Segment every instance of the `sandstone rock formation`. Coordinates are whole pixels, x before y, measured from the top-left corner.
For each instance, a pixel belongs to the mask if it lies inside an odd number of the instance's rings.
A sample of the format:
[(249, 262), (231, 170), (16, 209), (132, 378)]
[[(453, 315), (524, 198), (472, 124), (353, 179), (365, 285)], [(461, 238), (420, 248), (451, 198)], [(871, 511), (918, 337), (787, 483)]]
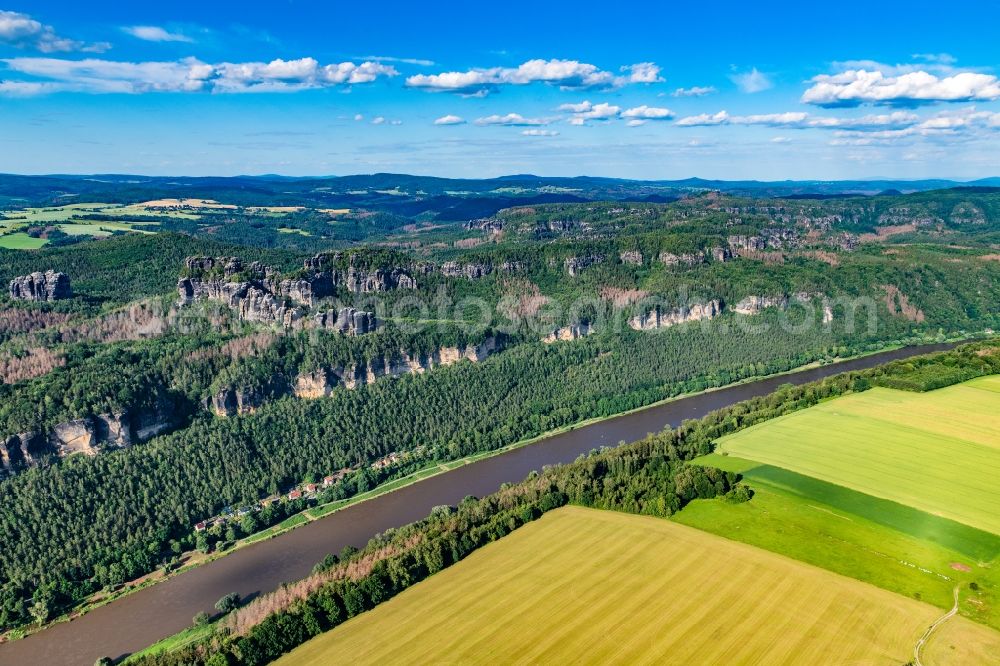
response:
[(704, 254), (700, 253), (688, 253), (676, 254), (668, 252), (661, 252), (658, 258), (660, 262), (668, 266), (692, 266), (704, 263), (705, 259)]
[(750, 315), (754, 315), (759, 313), (765, 309), (773, 307), (783, 309), (787, 308), (789, 304), (789, 300), (787, 296), (781, 295), (767, 296), (769, 295), (750, 295), (741, 300), (733, 306), (733, 310), (739, 314)]
[(683, 306), (669, 310), (663, 311), (655, 307), (648, 311), (633, 317), (627, 322), (633, 330), (651, 330), (669, 327), (684, 323), (713, 318), (722, 314), (722, 304), (717, 298), (701, 303), (695, 303), (688, 306)]
[(361, 311), (351, 307), (346, 307), (338, 311), (330, 310), (318, 312), (314, 317), (314, 321), (317, 328), (332, 330), (350, 336), (362, 335), (376, 330), (377, 326), (376, 316), (373, 312)]
[(427, 354), (411, 354), (404, 351), (391, 358), (383, 358), (377, 357), (366, 363), (360, 363), (345, 367), (321, 368), (307, 373), (303, 373), (296, 377), (293, 389), (294, 395), (301, 398), (315, 398), (327, 396), (336, 388), (354, 389), (360, 386), (372, 383), (383, 376), (396, 377), (408, 374), (420, 374), (437, 367), (448, 366), (463, 360), (480, 363), (499, 349), (499, 341), (494, 337), (488, 337), (480, 344), (461, 347), (444, 347)]
[(69, 276), (63, 273), (50, 270), (45, 272), (35, 272), (28, 275), (16, 277), (9, 284), (9, 294), (12, 299), (42, 302), (47, 302), (71, 298), (72, 292)]
[(463, 277), (470, 280), (479, 279), (493, 272), (493, 266), (488, 263), (478, 263), (460, 264), (457, 262), (449, 261), (441, 264), (440, 269), (441, 274), (447, 277)]
[(593, 325), (588, 322), (582, 322), (558, 328), (557, 328), (544, 337), (542, 341), (547, 344), (550, 344), (559, 341), (571, 341), (593, 334), (595, 331)]
[(570, 257), (564, 260), (564, 265), (569, 276), (574, 277), (578, 275), (580, 271), (589, 266), (603, 262), (605, 258), (603, 255), (589, 255), (587, 256), (579, 256)]
[(625, 251), (620, 254), (620, 261), (625, 264), (632, 265), (642, 265), (644, 258), (642, 252), (635, 250), (628, 251)]
[(47, 449), (45, 439), (36, 433), (21, 433), (7, 438), (0, 438), (0, 471), (10, 473), (22, 467), (34, 465)]

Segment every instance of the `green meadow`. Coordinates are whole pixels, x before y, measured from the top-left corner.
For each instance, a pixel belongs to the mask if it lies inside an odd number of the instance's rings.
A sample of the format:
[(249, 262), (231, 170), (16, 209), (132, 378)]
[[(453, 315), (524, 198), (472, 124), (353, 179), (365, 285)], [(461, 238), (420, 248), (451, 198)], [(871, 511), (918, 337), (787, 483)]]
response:
[(797, 559), (945, 609), (951, 607), (953, 587), (961, 586), (961, 614), (1000, 629), (1000, 536), (902, 505), (779, 468), (737, 458), (714, 454), (697, 459), (695, 463), (740, 472), (756, 493), (750, 502), (735, 505), (722, 500), (696, 500), (673, 517), (674, 521)]
[(846, 396), (742, 430), (719, 440), (717, 451), (783, 469), (894, 502), (982, 530), (1000, 535), (1000, 420), (1000, 378), (993, 376), (922, 394), (879, 388)]

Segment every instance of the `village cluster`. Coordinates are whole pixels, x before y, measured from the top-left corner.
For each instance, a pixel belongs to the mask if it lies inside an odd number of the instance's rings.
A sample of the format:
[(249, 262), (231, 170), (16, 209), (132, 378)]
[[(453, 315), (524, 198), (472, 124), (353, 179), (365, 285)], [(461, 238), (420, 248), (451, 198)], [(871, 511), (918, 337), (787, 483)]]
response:
[[(194, 524), (194, 532), (203, 532), (213, 527), (222, 525), (232, 520), (238, 520), (251, 513), (258, 512), (269, 505), (283, 501), (314, 500), (320, 492), (340, 482), (350, 473), (356, 471), (358, 467), (345, 467), (332, 474), (325, 476), (321, 482), (308, 482), (300, 484), (287, 491), (269, 496), (260, 500), (256, 504), (234, 508), (230, 506), (224, 507), (219, 514)], [(383, 470), (396, 464), (400, 463), (418, 453), (416, 450), (410, 453), (393, 452), (373, 462), (370, 467), (374, 470)], [(423, 447), (418, 447), (419, 452), (423, 452)]]

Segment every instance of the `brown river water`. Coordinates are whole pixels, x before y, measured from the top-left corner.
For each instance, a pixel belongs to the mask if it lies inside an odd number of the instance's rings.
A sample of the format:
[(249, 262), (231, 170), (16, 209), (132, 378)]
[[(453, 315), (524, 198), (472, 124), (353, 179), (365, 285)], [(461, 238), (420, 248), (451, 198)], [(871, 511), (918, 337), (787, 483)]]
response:
[(657, 405), (544, 438), (532, 444), (449, 471), (379, 497), (352, 506), (267, 541), (248, 546), (232, 554), (125, 597), (74, 620), (55, 625), (27, 638), (0, 645), (0, 665), (91, 666), (99, 656), (121, 657), (144, 648), (191, 625), (193, 616), (202, 610), (213, 614), (215, 601), (233, 591), (244, 597), (264, 593), (309, 574), (314, 564), (329, 553), (337, 553), (346, 545), (363, 546), (374, 534), (424, 518), (435, 505), (456, 504), (467, 495), (484, 496), (496, 491), (503, 482), (517, 482), (544, 465), (570, 462), (594, 448), (634, 441), (690, 418), (698, 418), (714, 410), (771, 392), (783, 383), (802, 384), (845, 371), (868, 368), (895, 359), (951, 348), (950, 343), (900, 349), (703, 393)]

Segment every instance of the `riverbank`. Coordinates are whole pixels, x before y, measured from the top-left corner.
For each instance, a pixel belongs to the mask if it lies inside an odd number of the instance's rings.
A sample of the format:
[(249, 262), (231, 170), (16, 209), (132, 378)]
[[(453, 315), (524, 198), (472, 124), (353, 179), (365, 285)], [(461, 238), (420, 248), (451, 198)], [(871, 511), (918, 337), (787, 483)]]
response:
[(435, 461), (420, 469), (355, 496), (310, 507), (290, 516), (280, 523), (238, 540), (226, 549), (207, 554), (192, 550), (179, 555), (181, 566), (161, 568), (132, 581), (124, 583), (120, 589), (112, 592), (98, 592), (81, 605), (41, 626), (15, 629), (0, 637), (0, 643), (16, 640), (35, 634), (57, 624), (75, 620), (97, 609), (202, 566), (229, 556), (249, 546), (281, 536), (337, 512), (476, 462), (503, 455), (515, 450), (580, 429), (654, 409), (676, 402), (744, 385), (802, 372), (811, 369), (839, 364), (908, 347), (938, 343), (953, 343), (983, 337), (979, 332), (945, 338), (918, 338), (887, 342), (881, 347), (849, 356), (834, 357), (828, 361), (815, 361), (780, 372), (750, 377), (724, 385), (711, 387), (698, 391), (678, 394), (625, 411), (586, 419), (541, 433), (494, 450), (480, 452), (449, 461)]
[[(188, 628), (196, 611), (209, 610), (221, 595), (233, 592), (246, 596), (269, 591), (281, 584), (306, 576), (313, 563), (345, 546), (363, 543), (376, 533), (423, 518), (434, 505), (455, 503), (468, 494), (480, 496), (495, 491), (502, 483), (515, 481), (543, 465), (569, 462), (592, 449), (638, 439), (688, 418), (697, 418), (709, 411), (775, 390), (786, 375), (793, 383), (803, 383), (848, 370), (866, 368), (894, 359), (939, 350), (941, 346), (901, 349), (899, 342), (830, 363), (816, 362), (764, 378), (754, 378), (692, 394), (678, 395), (623, 413), (582, 421), (499, 449), (428, 467), (348, 500), (305, 510), (314, 514), (283, 530), (254, 535), (244, 543), (201, 563), (209, 566), (191, 566), (114, 599), (75, 615), (72, 621), (52, 624), (44, 637), (35, 636), (0, 649), (0, 657), (17, 654), (33, 657), (45, 655), (61, 663), (81, 663), (79, 659), (64, 661), (65, 655), (100, 654), (124, 655), (162, 640), (164, 636)], [(904, 342), (928, 342), (923, 338)]]

